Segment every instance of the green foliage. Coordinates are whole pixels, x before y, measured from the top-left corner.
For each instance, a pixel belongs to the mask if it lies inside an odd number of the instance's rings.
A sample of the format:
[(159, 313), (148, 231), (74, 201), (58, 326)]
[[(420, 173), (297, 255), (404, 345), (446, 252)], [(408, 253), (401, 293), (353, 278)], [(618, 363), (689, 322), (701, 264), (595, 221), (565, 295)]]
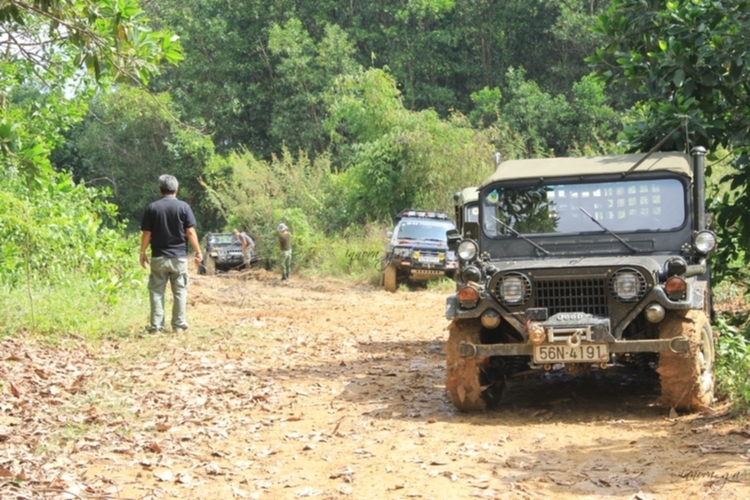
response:
[(326, 242), (326, 251), (321, 254), (317, 260), (316, 271), (327, 275), (346, 278), (375, 285), (379, 283), (381, 271), (381, 260), (387, 240), (385, 236), (386, 226), (378, 224), (369, 224), (359, 227), (352, 227), (346, 230), (337, 238), (329, 238)]
[[(293, 0), (228, 2), (224, 0), (162, 0), (146, 4), (154, 19), (180, 34), (188, 63), (166, 72), (151, 81), (155, 91), (170, 91), (183, 119), (210, 132), (221, 155), (244, 147), (266, 160), (285, 143), (293, 152), (302, 149), (316, 155), (325, 149), (327, 138), (319, 132), (327, 110), (322, 104), (332, 76), (352, 74), (356, 67), (385, 70), (399, 82), (404, 107), (411, 110), (434, 109), (444, 120), (456, 111), (467, 115), (472, 109), (472, 95), (484, 88), (506, 90), (506, 74), (508, 67), (525, 68), (530, 79), (551, 95), (570, 94), (572, 85), (590, 71), (582, 58), (593, 51), (598, 36), (586, 31), (609, 1), (509, 0), (500, 5), (484, 1), (426, 0), (415, 1), (387, 0), (345, 5), (333, 0)], [(335, 165), (348, 163), (332, 159)]]
[(750, 344), (748, 340), (750, 333), (746, 326), (741, 328), (731, 324), (726, 317), (719, 316), (715, 326), (719, 333), (716, 349), (717, 360), (716, 367), (717, 391), (720, 396), (728, 399), (732, 403), (734, 410), (745, 410), (750, 409)]
[(336, 25), (326, 25), (324, 38), (317, 45), (298, 19), (292, 18), (283, 27), (274, 24), (270, 29), (268, 45), (270, 53), (278, 59), (276, 70), (279, 79), (270, 130), (270, 135), (279, 144), (284, 144), (293, 150), (305, 149), (313, 153), (321, 153), (327, 148), (327, 138), (322, 125), (326, 119), (325, 94), (338, 75), (351, 73), (357, 70), (357, 65), (353, 59), (354, 48), (343, 31)]
[(28, 310), (34, 311), (34, 296), (38, 290), (53, 287), (67, 288), (78, 283), (85, 283), (97, 293), (100, 303), (114, 304), (124, 292), (131, 291), (138, 282), (133, 259), (137, 252), (137, 241), (123, 238), (121, 226), (115, 221), (117, 214), (116, 207), (103, 201), (99, 193), (74, 184), (67, 174), (58, 174), (50, 178), (44, 189), (30, 188), (17, 173), (5, 172), (0, 177), (0, 238), (4, 241), (0, 258), (0, 284), (14, 290), (25, 290), (28, 294)]
[(736, 244), (735, 255), (750, 243), (750, 195), (746, 189), (750, 162), (750, 148), (747, 144), (747, 137), (750, 132), (750, 111), (746, 104), (749, 97), (747, 84), (750, 74), (746, 55), (750, 49), (750, 39), (740, 35), (750, 29), (750, 2), (743, 0), (720, 2), (709, 0), (682, 0), (648, 4), (635, 0), (613, 0), (608, 12), (599, 18), (596, 30), (607, 42), (587, 60), (596, 67), (600, 75), (611, 82), (624, 82), (646, 95), (637, 120), (627, 129), (628, 147), (633, 150), (647, 150), (678, 126), (682, 132), (673, 134), (662, 149), (669, 150), (684, 150), (696, 145), (703, 145), (711, 152), (723, 148), (732, 153), (734, 169), (728, 176), (732, 189), (737, 191), (732, 203), (717, 206), (719, 226), (728, 230), (732, 236), (725, 243)]
[[(99, 83), (104, 89), (110, 81), (129, 80), (144, 83), (158, 71), (160, 63), (176, 64), (181, 58), (179, 41), (170, 31), (153, 31), (135, 0), (108, 0), (89, 2), (70, 0), (26, 3), (9, 0), (0, 5), (0, 20), (8, 34), (0, 61), (0, 237), (3, 243), (0, 253), (0, 286), (3, 290), (4, 332), (39, 329), (46, 332), (76, 329), (75, 318), (111, 307), (138, 284), (134, 263), (138, 241), (124, 238), (116, 207), (104, 201), (105, 194), (74, 183), (69, 174), (52, 171), (49, 157), (52, 149), (64, 143), (63, 132), (82, 119), (87, 110), (85, 101)], [(85, 305), (75, 312), (67, 310), (73, 305), (73, 297), (89, 297)], [(46, 306), (55, 303), (55, 312)]]
[(596, 81), (593, 76), (585, 76), (573, 85), (571, 100), (562, 94), (554, 96), (542, 91), (536, 82), (528, 80), (524, 71), (511, 68), (507, 72), (508, 88), (505, 93), (507, 100), (502, 106), (501, 118), (526, 139), (525, 155), (531, 157), (588, 155), (616, 153), (614, 144), (621, 122), (621, 116), (608, 105), (603, 84)]
[(111, 199), (120, 209), (120, 213), (131, 231), (138, 230), (144, 207), (159, 196), (157, 184), (158, 176), (165, 173), (175, 175), (180, 183), (179, 197), (191, 205), (198, 221), (198, 229), (214, 228), (224, 222), (200, 183), (205, 168), (213, 160), (214, 148), (210, 138), (179, 123), (168, 111), (170, 103), (168, 94), (150, 95), (141, 89), (123, 85), (111, 92), (101, 92), (92, 102), (86, 120), (69, 135), (69, 140), (75, 144), (75, 152), (65, 149), (67, 144), (56, 151), (54, 157), (59, 168), (66, 168), (72, 172), (77, 180), (93, 186), (110, 188)]
[[(4, 312), (0, 320), (0, 337), (27, 332), (43, 335), (46, 342), (55, 343), (72, 335), (93, 342), (109, 337), (123, 337), (141, 331), (148, 322), (149, 304), (144, 278), (139, 274), (138, 287), (120, 291), (117, 295), (118, 300), (113, 303), (102, 296), (100, 287), (83, 274), (79, 274), (76, 280), (49, 286), (34, 286), (30, 297), (26, 289), (0, 285), (0, 305)], [(131, 266), (135, 269), (137, 258), (131, 258)]]
[[(285, 207), (275, 211), (273, 221), (283, 222), (288, 226), (288, 230), (292, 236), (292, 270), (298, 270), (302, 268), (318, 268), (317, 263), (327, 258), (328, 249), (326, 243), (325, 233), (316, 226), (316, 220), (300, 208)], [(277, 258), (280, 254), (278, 242), (273, 253)], [(278, 232), (274, 226), (274, 237), (278, 238)]]
[(472, 93), (470, 97), (474, 105), (474, 109), (469, 113), (468, 117), (472, 125), (481, 127), (489, 125), (499, 119), (502, 96), (500, 89), (485, 87), (479, 91)]
[(68, 80), (78, 69), (84, 68), (98, 80), (106, 76), (113, 79), (137, 79), (145, 83), (148, 78), (159, 71), (158, 63), (175, 64), (182, 60), (181, 48), (177, 37), (169, 31), (152, 31), (137, 0), (99, 0), (95, 2), (68, 0), (35, 2), (31, 4), (14, 0), (6, 0), (0, 8), (0, 20), (7, 25), (14, 34), (7, 42), (12, 48), (4, 52), (4, 59), (27, 72), (32, 78), (52, 87), (55, 82)]
[[(13, 36), (9, 37), (0, 64), (0, 94), (2, 98), (0, 119), (0, 165), (20, 170), (33, 182), (44, 184), (43, 174), (49, 172), (49, 152), (61, 139), (60, 132), (77, 121), (85, 110), (85, 105), (72, 97), (88, 95), (93, 84), (122, 79), (147, 82), (149, 77), (157, 73), (160, 62), (175, 64), (181, 60), (181, 49), (177, 38), (169, 31), (152, 31), (136, 0), (104, 0), (96, 3), (75, 1), (41, 2), (30, 4), (7, 0), (0, 9), (0, 16)], [(17, 97), (21, 88), (31, 89), (40, 98), (37, 102)]]
[(433, 291), (431, 292), (445, 293), (446, 295), (455, 293), (456, 289), (456, 282), (449, 278), (445, 277), (440, 279), (428, 281), (426, 285), (428, 290)]
[(345, 165), (341, 184), (345, 187), (344, 211), (348, 216), (349, 224), (388, 220), (400, 210), (408, 206), (447, 210), (452, 206), (452, 193), (466, 186), (478, 182), (491, 173), (490, 160), (493, 148), (487, 136), (472, 129), (466, 117), (456, 114), (449, 120), (443, 120), (433, 111), (412, 112), (403, 107), (394, 80), (382, 70), (368, 70), (342, 79), (331, 99), (331, 117), (327, 124), (341, 149), (350, 148), (349, 164)]
[(321, 156), (313, 160), (303, 155), (296, 158), (285, 149), (281, 157), (273, 157), (271, 161), (257, 160), (251, 153), (233, 154), (224, 162), (216, 160), (207, 176), (206, 184), (214, 202), (220, 207), (228, 222), (226, 229), (235, 228), (246, 231), (255, 238), (257, 250), (263, 259), (275, 260), (278, 255), (277, 227), (282, 221), (288, 225), (293, 236), (293, 266), (311, 262), (320, 250), (325, 234), (325, 225), (319, 217), (324, 207), (320, 198), (326, 193), (331, 174), (327, 157)]

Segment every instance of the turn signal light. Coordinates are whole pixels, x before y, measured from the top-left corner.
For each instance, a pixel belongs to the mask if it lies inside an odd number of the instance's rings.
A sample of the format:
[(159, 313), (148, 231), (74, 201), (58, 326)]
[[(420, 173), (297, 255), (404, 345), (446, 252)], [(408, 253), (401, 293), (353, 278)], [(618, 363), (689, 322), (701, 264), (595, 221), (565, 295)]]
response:
[(672, 276), (666, 281), (665, 286), (665, 291), (668, 297), (672, 300), (684, 300), (686, 296), (687, 285), (684, 279), (680, 277), (676, 276)]
[(458, 299), (461, 307), (466, 308), (473, 308), (477, 305), (479, 298), (479, 294), (477, 290), (468, 286), (466, 286), (461, 288), (458, 292)]

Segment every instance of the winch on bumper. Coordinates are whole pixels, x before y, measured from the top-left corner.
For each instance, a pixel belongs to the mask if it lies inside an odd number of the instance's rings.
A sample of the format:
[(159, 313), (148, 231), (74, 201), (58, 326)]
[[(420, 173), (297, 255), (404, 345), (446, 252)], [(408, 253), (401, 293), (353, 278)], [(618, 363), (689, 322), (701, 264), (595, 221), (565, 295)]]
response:
[(688, 339), (683, 336), (665, 339), (616, 340), (611, 333), (609, 320), (582, 313), (559, 313), (544, 321), (528, 321), (526, 325), (527, 339), (526, 343), (477, 344), (462, 342), (459, 347), (459, 353), (461, 357), (517, 356), (522, 355), (532, 356), (534, 363), (541, 364), (570, 363), (588, 363), (605, 365), (608, 361), (610, 354), (672, 351), (676, 353), (686, 353), (689, 349)]

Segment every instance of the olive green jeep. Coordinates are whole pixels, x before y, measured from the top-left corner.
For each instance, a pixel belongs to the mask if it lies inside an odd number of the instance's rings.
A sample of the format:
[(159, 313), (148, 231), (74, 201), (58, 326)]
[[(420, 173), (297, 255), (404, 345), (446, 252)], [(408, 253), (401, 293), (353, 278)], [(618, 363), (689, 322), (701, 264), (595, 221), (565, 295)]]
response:
[(478, 195), (478, 219), (459, 221), (459, 230), (449, 233), (449, 246), (457, 251), (456, 293), (447, 298), (446, 316), (451, 322), (447, 346), (447, 388), (455, 406), (462, 411), (482, 410), (499, 404), (507, 379), (521, 373), (564, 369), (570, 371), (605, 370), (616, 365), (656, 367), (660, 378), (662, 403), (672, 408), (693, 410), (710, 404), (713, 398), (714, 335), (710, 325), (710, 275), (706, 257), (717, 247), (716, 235), (708, 227), (704, 204), (704, 148), (695, 148), (691, 155), (669, 152), (577, 158), (561, 158), (499, 161), (495, 173), (475, 188)]

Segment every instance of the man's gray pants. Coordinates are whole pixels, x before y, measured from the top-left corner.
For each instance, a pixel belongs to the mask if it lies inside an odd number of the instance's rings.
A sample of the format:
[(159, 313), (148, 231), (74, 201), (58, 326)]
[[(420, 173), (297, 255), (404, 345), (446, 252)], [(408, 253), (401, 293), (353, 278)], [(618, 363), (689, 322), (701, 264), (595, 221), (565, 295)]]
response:
[(150, 329), (157, 330), (164, 330), (165, 320), (164, 307), (167, 282), (170, 282), (173, 298), (172, 319), (171, 323), (172, 329), (187, 329), (186, 314), (187, 293), (188, 285), (188, 258), (153, 257), (150, 266), (151, 272), (148, 284), (150, 296)]

